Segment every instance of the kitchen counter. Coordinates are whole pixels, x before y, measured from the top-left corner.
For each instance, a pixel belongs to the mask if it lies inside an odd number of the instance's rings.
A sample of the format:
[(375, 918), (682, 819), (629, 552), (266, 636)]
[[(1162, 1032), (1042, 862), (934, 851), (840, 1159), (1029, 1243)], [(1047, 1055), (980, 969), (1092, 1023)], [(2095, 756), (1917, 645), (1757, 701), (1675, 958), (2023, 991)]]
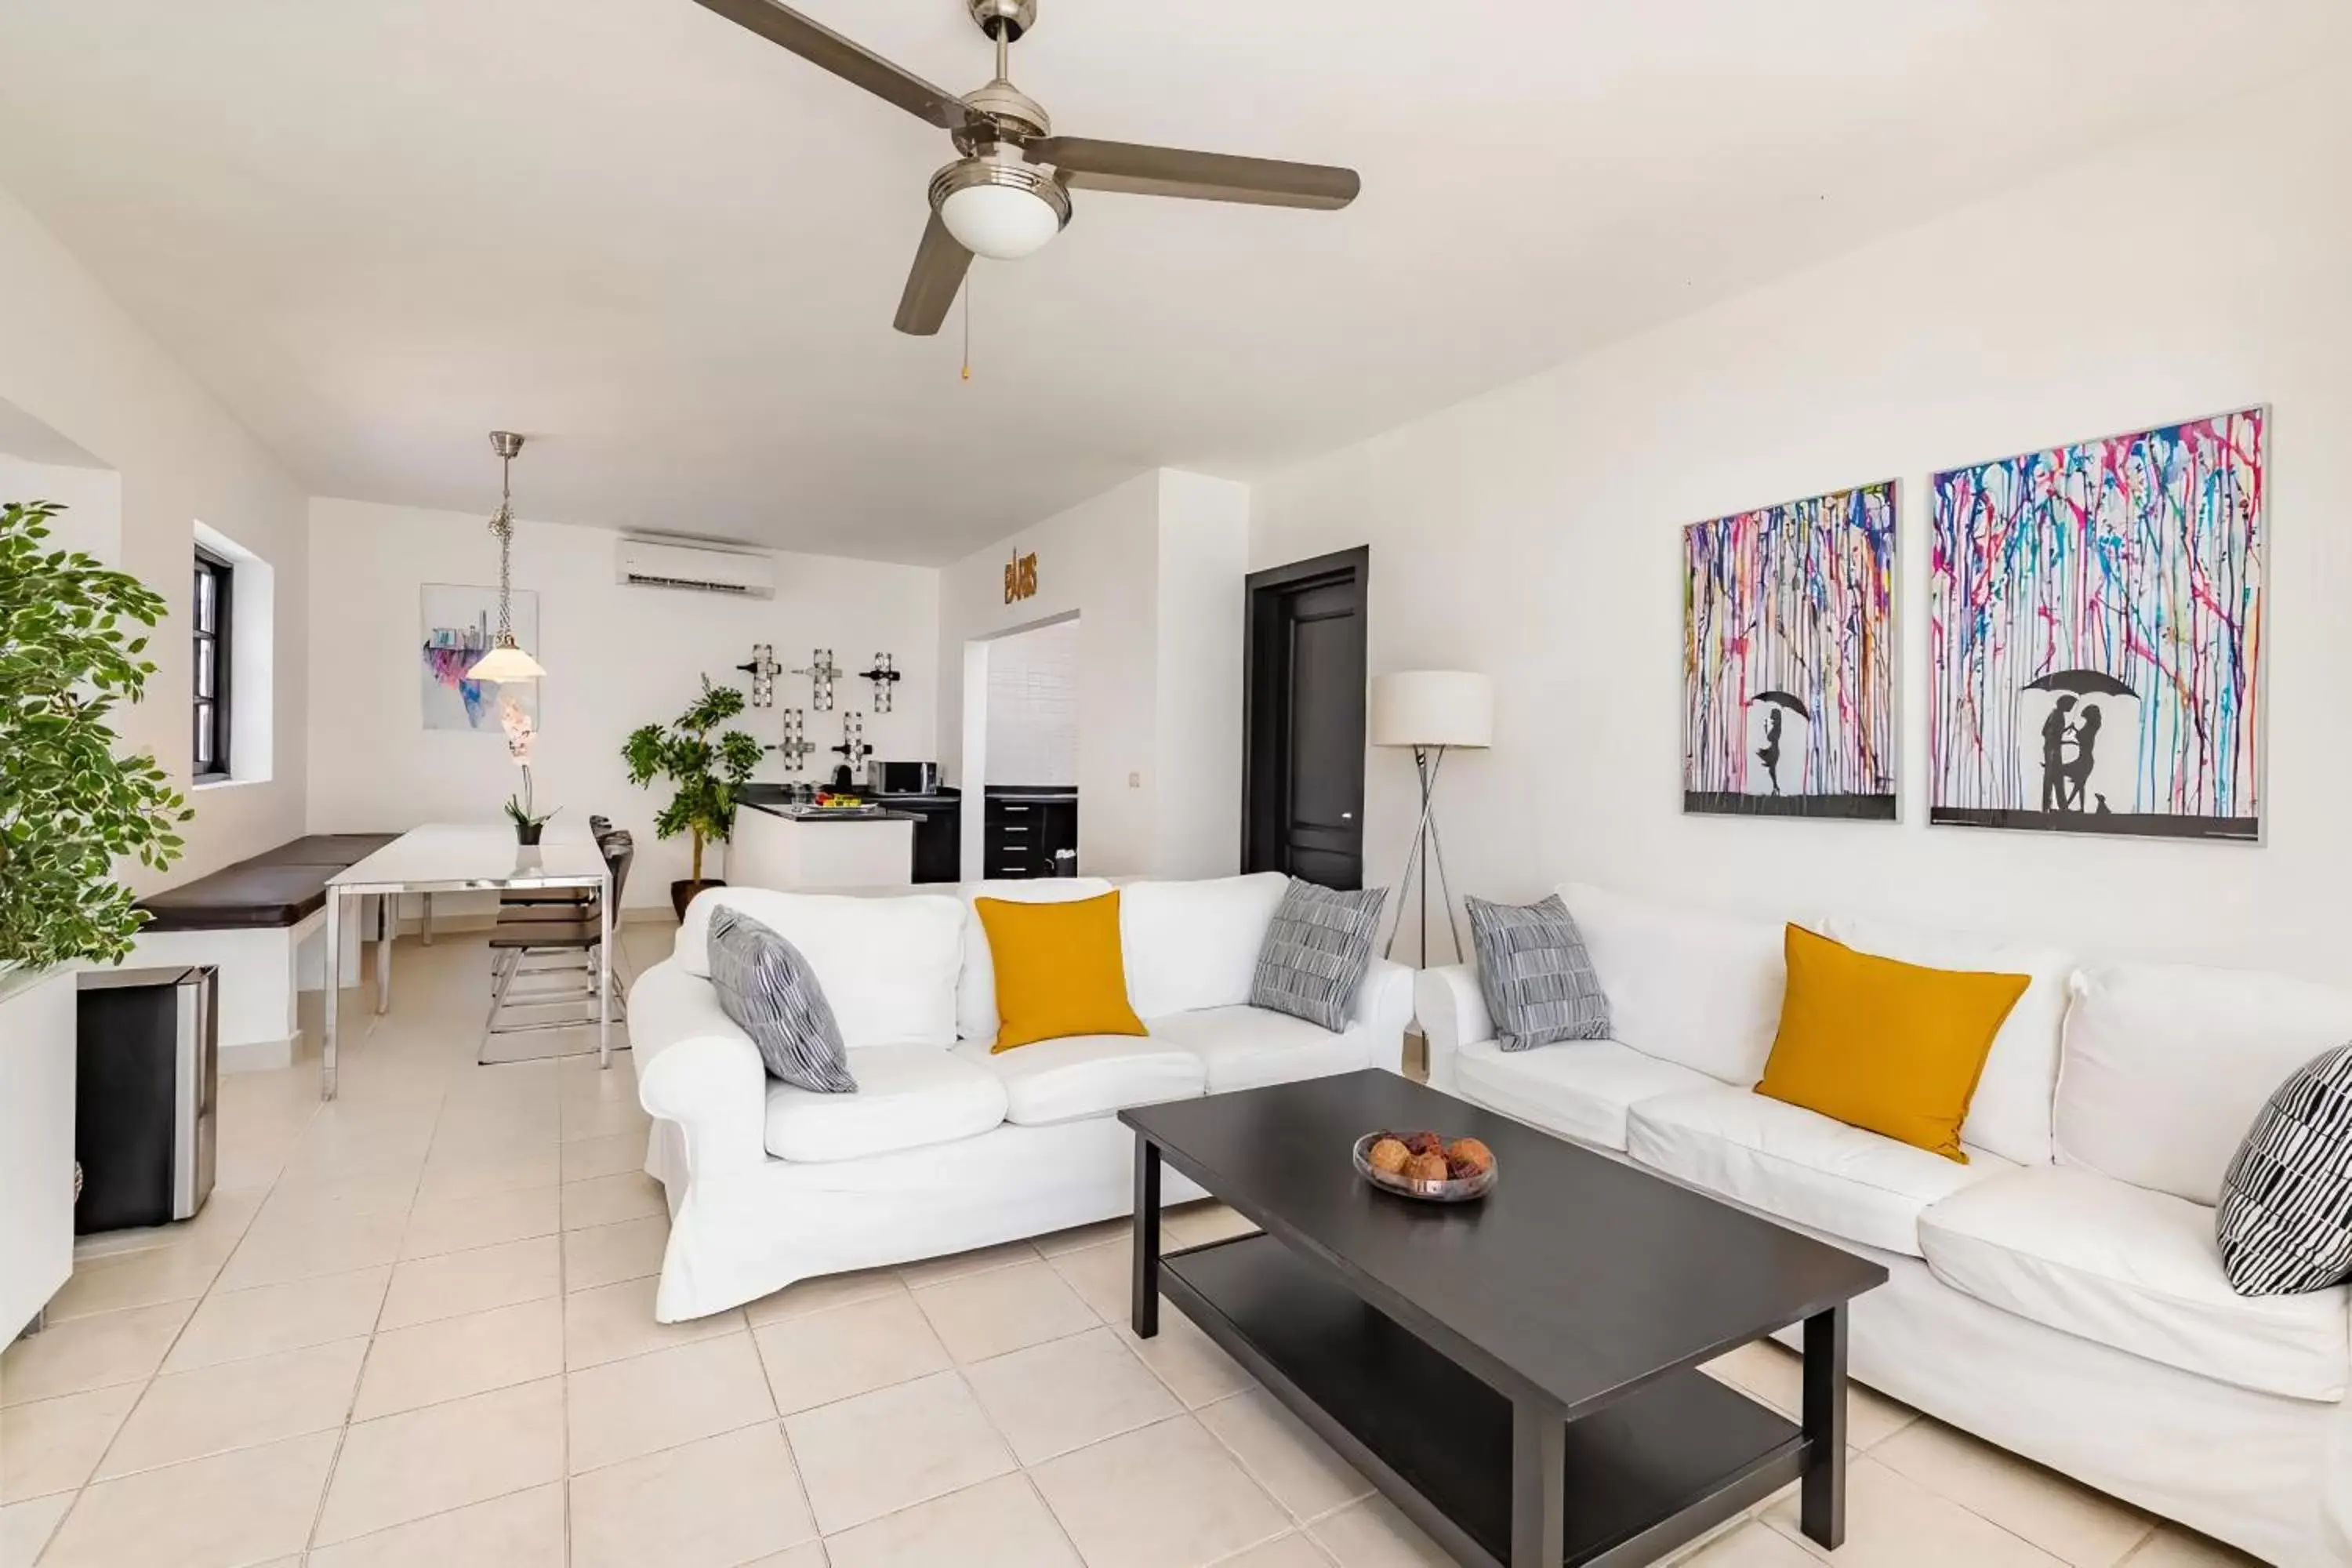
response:
[(856, 816), (794, 817), (782, 814), (782, 800), (738, 795), (740, 809), (727, 853), (725, 875), (730, 885), (783, 889), (911, 886), (917, 814), (897, 810)]

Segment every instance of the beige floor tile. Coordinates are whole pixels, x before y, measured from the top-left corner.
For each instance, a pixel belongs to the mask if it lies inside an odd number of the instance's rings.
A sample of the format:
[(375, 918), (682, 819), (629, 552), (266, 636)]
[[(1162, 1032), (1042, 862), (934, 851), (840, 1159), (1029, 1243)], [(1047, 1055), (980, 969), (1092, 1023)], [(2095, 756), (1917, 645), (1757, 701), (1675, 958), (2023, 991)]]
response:
[(817, 1277), (789, 1286), (746, 1306), (747, 1320), (756, 1328), (840, 1306), (905, 1293), (906, 1288), (894, 1269), (874, 1269), (845, 1274)]
[[(569, 1099), (562, 1102), (561, 1117), (561, 1140), (565, 1142), (629, 1133), (644, 1138), (650, 1129), (651, 1120), (634, 1100), (585, 1101)], [(618, 1058), (615, 1069), (623, 1073), (629, 1072), (625, 1058)], [(588, 1032), (593, 1043), (593, 1031)]]
[(914, 1299), (954, 1358), (968, 1363), (1092, 1329), (1100, 1320), (1045, 1262), (1034, 1258), (915, 1290)]
[(1194, 1568), (1287, 1531), (1291, 1521), (1195, 1419), (1182, 1415), (1076, 1451), (1034, 1468), (1032, 1474), (1054, 1512), (1091, 1568)]
[(415, 1203), (419, 1173), (414, 1164), (404, 1162), (388, 1168), (362, 1170), (328, 1178), (292, 1174), (274, 1186), (256, 1220), (272, 1226), (323, 1219), (348, 1218), (364, 1214), (404, 1212)]
[(1247, 1550), (1219, 1563), (1216, 1568), (1332, 1568), (1332, 1561), (1307, 1534), (1295, 1533), (1283, 1536)]
[(657, 1452), (572, 1478), (571, 1485), (572, 1568), (637, 1568), (658, 1563), (664, 1568), (727, 1568), (813, 1538), (816, 1531), (780, 1426), (769, 1422)]
[(1688, 1554), (1671, 1560), (1675, 1568), (1812, 1568), (1814, 1558), (1760, 1521), (1749, 1521), (1712, 1540)]
[(379, 1333), (373, 1342), (351, 1419), (362, 1421), (553, 1376), (563, 1371), (563, 1319), (561, 1300), (552, 1296)]
[(902, 1279), (911, 1288), (918, 1289), (1023, 1262), (1034, 1260), (1039, 1255), (1034, 1246), (1024, 1239), (924, 1260), (902, 1266), (898, 1271)]
[(0, 1504), (80, 1488), (89, 1478), (142, 1391), (139, 1384), (127, 1384), (0, 1409)]
[(418, 1205), (412, 1212), (399, 1254), (403, 1259), (417, 1258), (555, 1234), (559, 1228), (559, 1190), (551, 1185), (481, 1194), (476, 1197)]
[(1104, 1322), (1117, 1324), (1128, 1321), (1131, 1309), (1133, 1252), (1130, 1238), (1120, 1237), (1093, 1247), (1052, 1255), (1049, 1265)]
[(202, 1248), (173, 1245), (110, 1257), (77, 1259), (69, 1278), (47, 1304), (48, 1318), (52, 1323), (95, 1313), (201, 1298), (226, 1259)]
[(1084, 1568), (1083, 1562), (1026, 1477), (1015, 1474), (994, 1479), (884, 1517), (829, 1538), (824, 1543), (833, 1568)]
[(576, 1140), (560, 1145), (560, 1180), (566, 1184), (623, 1173), (643, 1173), (646, 1156), (646, 1138), (633, 1131)]
[(300, 1551), (335, 1453), (335, 1435), (330, 1431), (232, 1452), (92, 1485), (79, 1495), (40, 1560), (43, 1568), (232, 1568)]
[(1343, 1568), (1454, 1568), (1455, 1561), (1384, 1498), (1376, 1496), (1343, 1509), (1310, 1525), (1308, 1534)]
[(1097, 1329), (978, 1363), (966, 1368), (966, 1382), (1023, 1464), (1032, 1466), (1097, 1441), (1180, 1415), (1183, 1408), (1109, 1327)]
[(570, 1466), (575, 1474), (772, 1418), (777, 1414), (750, 1335), (734, 1332), (717, 1339), (656, 1352), (569, 1373)]
[[(268, 1194), (268, 1181), (257, 1184), (233, 1183), (216, 1174), (215, 1190), (197, 1216), (156, 1226), (106, 1232), (75, 1238), (74, 1258), (107, 1257), (166, 1246), (179, 1246), (224, 1261), (232, 1253)], [(232, 1129), (225, 1127), (222, 1134), (225, 1139)]]
[(1050, 1258), (1065, 1254), (1129, 1238), (1133, 1232), (1132, 1218), (1120, 1217), (1051, 1233), (1034, 1238), (1034, 1244), (1040, 1254)]
[(1372, 1492), (1372, 1485), (1263, 1388), (1255, 1388), (1201, 1408), (1197, 1415), (1203, 1426), (1240, 1459), (1244, 1468), (1297, 1521), (1312, 1520)]
[(142, 1380), (153, 1373), (196, 1304), (183, 1300), (69, 1320), (18, 1340), (0, 1354), (0, 1406)]
[(1922, 1418), (1869, 1451), (1875, 1459), (1938, 1495), (1957, 1502), (2077, 1568), (2109, 1568), (2148, 1534), (2153, 1521), (2127, 1505), (1933, 1420)]
[(102, 1479), (342, 1426), (347, 1416), (367, 1342), (351, 1340), (160, 1376), (150, 1384), (106, 1454), (96, 1473)]
[(71, 1492), (61, 1492), (0, 1507), (0, 1568), (22, 1568), (32, 1563), (52, 1536), (57, 1526), (76, 1500)]
[(1254, 1234), (1258, 1226), (1222, 1203), (1213, 1200), (1163, 1212), (1163, 1250), (1198, 1247), (1235, 1237)]
[(163, 1371), (173, 1372), (369, 1334), (375, 1326), (393, 1268), (377, 1268), (238, 1290), (216, 1289), (199, 1305), (164, 1362)]
[[(554, 1186), (562, 1179), (561, 1163), (555, 1148), (551, 1146), (521, 1153), (459, 1153), (428, 1159), (415, 1197), (420, 1207), (501, 1193)], [(493, 1148), (508, 1147), (504, 1135)]]
[(2172, 1523), (2159, 1526), (2126, 1561), (2127, 1568), (2262, 1568), (2258, 1558)]
[(566, 1290), (587, 1289), (629, 1279), (657, 1275), (662, 1268), (669, 1229), (667, 1215), (656, 1215), (618, 1224), (562, 1232), (562, 1239)]
[(1015, 1459), (993, 1431), (976, 1400), (957, 1373), (945, 1372), (785, 1417), (785, 1426), (819, 1529), (830, 1535), (1015, 1469)]
[(218, 1289), (234, 1290), (389, 1265), (397, 1258), (408, 1215), (394, 1211), (349, 1217), (321, 1216), (268, 1223), (257, 1219), (220, 1277)]
[(570, 1293), (562, 1298), (565, 1364), (576, 1369), (741, 1331), (746, 1327), (743, 1312), (732, 1310), (676, 1323), (661, 1324), (654, 1316), (657, 1279), (646, 1277)]
[[(1707, 1371), (1730, 1381), (1796, 1420), (1801, 1416), (1802, 1367), (1801, 1356), (1769, 1340), (1752, 1342), (1707, 1363)], [(1848, 1441), (1853, 1447), (1868, 1450), (1901, 1431), (1919, 1417), (1915, 1410), (1856, 1383), (1848, 1384)]]
[(561, 1479), (563, 1467), (564, 1392), (560, 1379), (549, 1379), (353, 1425), (348, 1430), (315, 1538), (317, 1544), (331, 1544)]
[(1795, 1497), (1774, 1503), (1764, 1512), (1765, 1522), (1813, 1555), (1848, 1568), (2053, 1568), (2059, 1560), (1954, 1502), (1939, 1497), (1865, 1456), (1849, 1465), (1846, 1541), (1833, 1557), (1801, 1536)]
[(775, 1322), (754, 1332), (760, 1352), (779, 1411), (788, 1415), (946, 1370), (952, 1361), (927, 1319), (906, 1291), (898, 1292)]
[(823, 1542), (812, 1541), (781, 1552), (744, 1564), (740, 1568), (828, 1568), (828, 1559)]
[(662, 1186), (639, 1171), (625, 1171), (619, 1173), (565, 1183), (561, 1189), (562, 1228), (574, 1230), (667, 1215)]
[(392, 1330), (559, 1295), (562, 1278), (560, 1238), (551, 1235), (406, 1260), (394, 1268), (378, 1329)]
[(1160, 1314), (1160, 1332), (1150, 1340), (1138, 1338), (1124, 1325), (1116, 1330), (1132, 1351), (1190, 1407), (1197, 1408), (1255, 1385), (1253, 1379), (1225, 1352), (1181, 1313), (1163, 1301)]
[(312, 1550), (308, 1558), (309, 1568), (566, 1568), (565, 1489), (552, 1483), (426, 1517), (339, 1544)]

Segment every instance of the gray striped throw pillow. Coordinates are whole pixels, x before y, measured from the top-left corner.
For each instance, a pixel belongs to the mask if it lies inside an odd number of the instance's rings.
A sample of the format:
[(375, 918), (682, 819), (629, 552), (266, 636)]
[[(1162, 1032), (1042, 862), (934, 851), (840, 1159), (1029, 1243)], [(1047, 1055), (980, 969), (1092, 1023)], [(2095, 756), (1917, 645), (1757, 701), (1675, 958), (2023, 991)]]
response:
[(2229, 1281), (2242, 1296), (2310, 1293), (2352, 1280), (2352, 1043), (2324, 1053), (2289, 1077), (2261, 1111), (2226, 1173), (2216, 1217), (2217, 1240)]
[(1611, 1027), (1609, 1006), (1580, 931), (1561, 898), (1557, 893), (1530, 906), (1512, 906), (1465, 897), (1481, 988), (1503, 1051), (1517, 1051), (1562, 1041), (1608, 1037)]
[(769, 1074), (790, 1085), (820, 1093), (853, 1093), (858, 1088), (846, 1065), (845, 1050), (835, 1016), (805, 958), (792, 943), (763, 923), (724, 907), (713, 916), (709, 930), (709, 967), (723, 1012), (755, 1043)]
[(1250, 994), (1251, 1005), (1306, 1019), (1336, 1033), (1344, 1032), (1357, 991), (1368, 971), (1386, 889), (1338, 892), (1294, 879), (1289, 883), (1262, 945)]

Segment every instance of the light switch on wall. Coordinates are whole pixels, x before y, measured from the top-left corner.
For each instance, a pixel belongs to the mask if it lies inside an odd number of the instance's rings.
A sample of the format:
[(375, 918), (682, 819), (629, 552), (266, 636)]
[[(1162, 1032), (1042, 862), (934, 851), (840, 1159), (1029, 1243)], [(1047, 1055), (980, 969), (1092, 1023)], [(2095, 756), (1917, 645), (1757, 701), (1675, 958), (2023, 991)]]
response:
[(1132, 789), (1139, 789), (1141, 785), (1141, 776), (1139, 772), (1130, 772), (1129, 775), (1129, 787)]

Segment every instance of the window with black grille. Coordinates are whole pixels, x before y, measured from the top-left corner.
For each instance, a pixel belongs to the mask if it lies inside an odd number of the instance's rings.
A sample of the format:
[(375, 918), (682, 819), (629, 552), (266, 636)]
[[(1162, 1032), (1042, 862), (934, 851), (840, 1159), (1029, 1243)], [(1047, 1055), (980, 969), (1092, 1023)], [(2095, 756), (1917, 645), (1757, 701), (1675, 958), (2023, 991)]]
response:
[(200, 547), (194, 552), (192, 704), (193, 730), (193, 783), (223, 782), (230, 777), (231, 698), (230, 658), (235, 573), (229, 562)]

